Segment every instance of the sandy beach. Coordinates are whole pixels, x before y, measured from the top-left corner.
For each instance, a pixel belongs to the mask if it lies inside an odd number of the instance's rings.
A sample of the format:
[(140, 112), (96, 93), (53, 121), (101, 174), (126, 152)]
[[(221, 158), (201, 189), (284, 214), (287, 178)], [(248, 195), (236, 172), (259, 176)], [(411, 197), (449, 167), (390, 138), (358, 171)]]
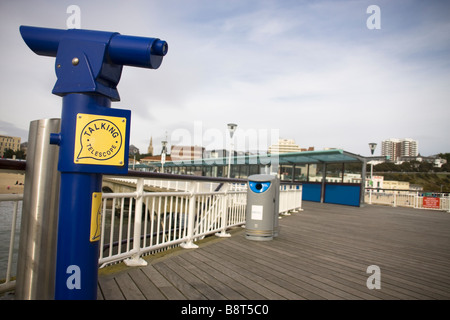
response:
[(23, 186), (25, 176), (24, 174), (8, 173), (0, 173), (0, 194), (19, 194), (23, 193), (24, 189), (24, 184)]

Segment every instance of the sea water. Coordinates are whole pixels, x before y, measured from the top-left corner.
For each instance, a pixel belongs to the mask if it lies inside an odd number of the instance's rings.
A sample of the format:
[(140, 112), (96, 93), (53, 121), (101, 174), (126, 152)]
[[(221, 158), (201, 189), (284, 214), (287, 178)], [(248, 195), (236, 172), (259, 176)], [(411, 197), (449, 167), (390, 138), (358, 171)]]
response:
[[(11, 234), (13, 218), (14, 206), (15, 201), (0, 201), (0, 280), (6, 278), (6, 272), (8, 260)], [(16, 271), (18, 250), (19, 244), (19, 238), (21, 217), (22, 207), (22, 201), (19, 201), (18, 204), (16, 226), (16, 231), (14, 243), (13, 262), (11, 271), (11, 275), (15, 275)]]

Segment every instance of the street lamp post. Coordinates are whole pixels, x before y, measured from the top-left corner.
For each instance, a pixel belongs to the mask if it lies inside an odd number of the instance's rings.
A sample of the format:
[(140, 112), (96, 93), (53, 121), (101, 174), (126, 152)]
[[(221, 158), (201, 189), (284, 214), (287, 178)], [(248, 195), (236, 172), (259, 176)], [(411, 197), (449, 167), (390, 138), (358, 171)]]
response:
[(166, 158), (166, 149), (167, 141), (163, 140), (164, 141), (161, 141), (162, 146), (161, 157), (161, 173), (164, 173), (164, 166)]
[[(372, 195), (373, 179), (373, 161), (370, 161), (371, 167), (370, 180), (371, 188), (369, 194), (369, 204), (371, 204)], [(373, 155), (377, 145), (377, 143), (369, 143), (369, 147), (371, 152), (371, 155)]]
[(231, 123), (227, 124), (227, 125), (230, 135), (230, 148), (228, 166), (228, 170), (227, 177), (230, 178), (231, 166), (231, 155), (233, 151), (233, 137), (235, 130), (236, 132), (237, 124)]

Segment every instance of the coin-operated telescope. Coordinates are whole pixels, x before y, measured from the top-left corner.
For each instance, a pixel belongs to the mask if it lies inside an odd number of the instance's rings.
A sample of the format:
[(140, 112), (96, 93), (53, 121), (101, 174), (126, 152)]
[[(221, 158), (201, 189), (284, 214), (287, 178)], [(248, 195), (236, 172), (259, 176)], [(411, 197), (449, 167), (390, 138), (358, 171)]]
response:
[(31, 50), (39, 55), (56, 57), (55, 65), (56, 73), (58, 79), (52, 93), (62, 96), (67, 93), (79, 93), (94, 92), (108, 96), (114, 101), (118, 101), (119, 97), (116, 87), (120, 79), (123, 65), (145, 68), (156, 69), (161, 65), (162, 61), (168, 50), (167, 42), (156, 38), (150, 38), (122, 35), (116, 32), (110, 32), (74, 29), (65, 30), (25, 26), (21, 26), (20, 30), (22, 37)]
[(49, 142), (60, 146), (58, 168), (61, 173), (55, 287), (55, 299), (97, 299), (98, 244), (100, 237), (101, 198), (102, 174), (126, 174), (128, 170), (128, 157), (131, 110), (111, 109), (111, 101), (120, 101), (117, 87), (121, 76), (123, 65), (157, 70), (168, 50), (167, 42), (160, 39), (122, 35), (116, 32), (110, 32), (75, 29), (64, 30), (25, 26), (20, 26), (20, 32), (24, 41), (32, 51), (39, 55), (55, 57), (55, 68), (57, 80), (52, 93), (62, 97), (61, 132), (50, 136)]

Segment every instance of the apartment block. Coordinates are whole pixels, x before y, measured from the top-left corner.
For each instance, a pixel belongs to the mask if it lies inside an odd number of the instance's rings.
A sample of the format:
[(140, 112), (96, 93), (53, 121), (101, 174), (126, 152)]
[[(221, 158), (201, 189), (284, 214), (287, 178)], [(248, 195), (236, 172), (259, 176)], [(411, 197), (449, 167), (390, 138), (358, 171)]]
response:
[(382, 147), (381, 156), (389, 156), (391, 161), (398, 161), (400, 157), (406, 157), (410, 156), (414, 157), (418, 155), (418, 142), (415, 140), (407, 138), (401, 139), (392, 138), (387, 140), (382, 141)]
[(0, 157), (3, 157), (5, 152), (7, 149), (11, 149), (15, 152), (20, 150), (21, 138), (19, 137), (0, 135)]

